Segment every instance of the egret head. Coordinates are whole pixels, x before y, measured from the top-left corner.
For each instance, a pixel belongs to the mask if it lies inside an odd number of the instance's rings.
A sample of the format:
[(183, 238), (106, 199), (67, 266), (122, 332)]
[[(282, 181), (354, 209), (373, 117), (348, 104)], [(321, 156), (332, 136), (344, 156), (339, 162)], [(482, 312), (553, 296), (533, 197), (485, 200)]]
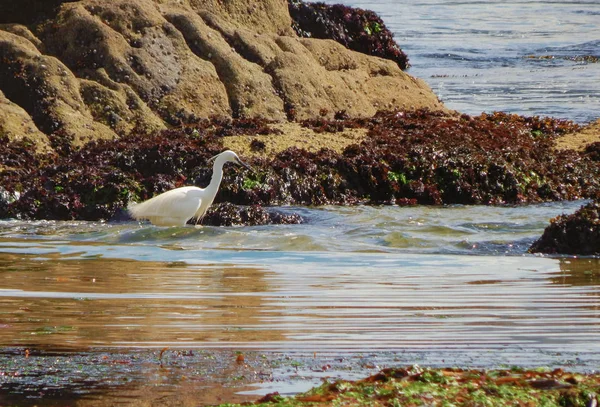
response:
[(230, 150), (227, 150), (209, 159), (208, 162), (212, 162), (217, 160), (221, 162), (223, 164), (227, 162), (232, 162), (242, 166), (252, 171), (252, 168), (248, 165), (239, 159), (239, 158), (236, 153)]

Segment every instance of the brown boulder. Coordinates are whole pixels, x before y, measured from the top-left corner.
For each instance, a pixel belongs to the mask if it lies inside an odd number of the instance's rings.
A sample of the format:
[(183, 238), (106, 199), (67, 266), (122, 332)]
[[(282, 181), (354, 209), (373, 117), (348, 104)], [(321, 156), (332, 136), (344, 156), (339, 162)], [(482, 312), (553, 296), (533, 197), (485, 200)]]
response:
[[(92, 139), (107, 137), (111, 137), (115, 134), (108, 128), (102, 124), (94, 121), (89, 111), (86, 107), (79, 93), (79, 82), (70, 71), (56, 58), (41, 54), (34, 44), (22, 37), (6, 31), (0, 31), (0, 81), (2, 85), (0, 89), (9, 100), (23, 108), (29, 114), (39, 130), (46, 134), (50, 134), (61, 131), (68, 135), (73, 137), (75, 143), (80, 144)], [(4, 131), (7, 127), (3, 126), (0, 131)]]
[(36, 141), (38, 148), (42, 151), (46, 151), (50, 149), (50, 144), (46, 135), (39, 130), (27, 112), (19, 106), (7, 99), (1, 91), (0, 93), (0, 136), (8, 136), (9, 140), (20, 140), (24, 138)]
[(23, 18), (25, 10), (12, 10), (16, 20), (28, 21), (30, 28), (17, 24), (0, 24), (0, 91), (4, 94), (0, 132), (14, 132), (23, 122), (24, 111), (31, 119), (30, 134), (44, 142), (41, 133), (49, 136), (59, 131), (71, 136), (79, 144), (89, 139), (128, 134), (135, 129), (149, 132), (210, 117), (261, 117), (276, 121), (294, 118), (332, 117), (337, 111), (345, 111), (348, 116), (371, 116), (379, 109), (446, 109), (425, 83), (405, 73), (393, 62), (350, 51), (332, 40), (299, 39), (292, 30), (287, 2), (279, 0), (256, 0), (219, 2), (215, 0), (81, 0), (53, 6), (44, 16), (49, 19), (41, 24), (37, 18)]

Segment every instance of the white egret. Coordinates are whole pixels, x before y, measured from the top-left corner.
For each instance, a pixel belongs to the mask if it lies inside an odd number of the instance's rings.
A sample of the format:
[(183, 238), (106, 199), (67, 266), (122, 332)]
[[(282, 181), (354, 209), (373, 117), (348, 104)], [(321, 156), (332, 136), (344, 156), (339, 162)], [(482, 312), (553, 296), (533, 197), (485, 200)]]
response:
[(139, 204), (132, 203), (128, 207), (128, 211), (132, 218), (138, 220), (147, 219), (153, 224), (159, 226), (183, 226), (192, 218), (199, 220), (203, 217), (217, 194), (223, 175), (223, 167), (225, 163), (232, 162), (252, 170), (249, 166), (240, 160), (235, 152), (227, 150), (210, 159), (209, 162), (214, 160), (213, 173), (209, 185), (205, 188), (190, 186), (181, 187), (165, 192)]

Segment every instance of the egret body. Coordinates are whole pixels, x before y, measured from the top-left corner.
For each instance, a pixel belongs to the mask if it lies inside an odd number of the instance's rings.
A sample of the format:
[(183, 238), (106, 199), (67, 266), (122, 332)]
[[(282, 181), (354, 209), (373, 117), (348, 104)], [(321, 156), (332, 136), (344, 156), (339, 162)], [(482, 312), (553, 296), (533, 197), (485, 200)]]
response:
[(209, 185), (205, 188), (190, 186), (181, 187), (165, 192), (139, 204), (129, 204), (128, 211), (131, 217), (137, 220), (147, 219), (153, 224), (159, 226), (184, 226), (190, 219), (195, 218), (199, 220), (203, 217), (217, 194), (223, 175), (223, 167), (225, 163), (232, 162), (250, 169), (248, 165), (242, 162), (234, 151), (227, 150), (210, 159), (213, 163), (213, 173)]

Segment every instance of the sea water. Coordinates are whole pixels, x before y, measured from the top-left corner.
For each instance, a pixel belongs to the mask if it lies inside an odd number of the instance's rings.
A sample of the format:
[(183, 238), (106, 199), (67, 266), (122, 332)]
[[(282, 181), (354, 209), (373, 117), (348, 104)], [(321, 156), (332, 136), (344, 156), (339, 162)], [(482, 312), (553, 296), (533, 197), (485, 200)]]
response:
[(477, 115), (483, 112), (502, 111), (525, 115), (551, 116), (586, 123), (599, 118), (600, 106), (600, 62), (596, 62), (600, 56), (600, 2), (594, 0), (570, 1), (533, 1), (529, 0), (491, 1), (455, 1), (433, 0), (402, 1), (392, 0), (324, 0), (329, 4), (343, 3), (347, 5), (376, 11), (395, 36), (395, 40), (408, 55), (412, 66), (407, 72), (425, 80), (448, 107), (465, 113)]
[(447, 207), (354, 207), (284, 208), (303, 215), (305, 224), (249, 227), (198, 227), (164, 228), (136, 222), (110, 223), (1, 220), (0, 225), (0, 292), (0, 345), (84, 348), (210, 348), (348, 352), (390, 350), (465, 351), (465, 355), (494, 349), (529, 356), (541, 351), (549, 361), (566, 353), (599, 355), (598, 327), (600, 323), (600, 263), (594, 258), (549, 257), (527, 254), (527, 248), (542, 232), (551, 217), (576, 210), (583, 201), (512, 207), (451, 206)]

